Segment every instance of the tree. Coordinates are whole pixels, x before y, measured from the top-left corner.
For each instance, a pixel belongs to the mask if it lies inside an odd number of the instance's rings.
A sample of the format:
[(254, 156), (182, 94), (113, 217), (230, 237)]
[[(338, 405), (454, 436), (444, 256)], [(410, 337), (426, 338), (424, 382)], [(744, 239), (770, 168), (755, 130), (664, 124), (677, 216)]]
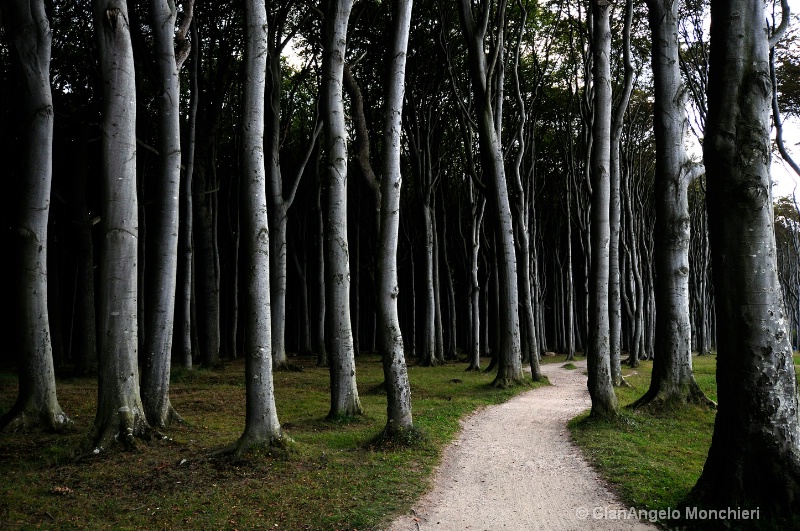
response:
[[(514, 232), (501, 143), (499, 133), (502, 111), (493, 109), (494, 91), (498, 89), (495, 67), (502, 59), (503, 47), (501, 38), (492, 45), (489, 58), (485, 51), (488, 26), (493, 13), (492, 2), (485, 0), (480, 2), (477, 21), (469, 0), (459, 0), (458, 5), (461, 24), (467, 46), (469, 58), (468, 64), (472, 89), (477, 106), (477, 119), (482, 168), (489, 182), (486, 187), (489, 194), (497, 245), (498, 271), (500, 302), (500, 345), (498, 373), (494, 385), (503, 387), (522, 381), (520, 324), (517, 267)], [(498, 33), (504, 31), (504, 16), (506, 4), (504, 0), (497, 6), (494, 18)]]
[(232, 450), (238, 457), (254, 445), (274, 446), (280, 443), (283, 437), (275, 405), (271, 350), (271, 338), (269, 234), (266, 206), (266, 176), (264, 156), (264, 114), (267, 52), (267, 16), (265, 0), (248, 0), (245, 4), (245, 77), (243, 107), (243, 176), (241, 189), (242, 207), (242, 230), (244, 235), (243, 264), (243, 296), (245, 339), (246, 415), (244, 432)]
[(137, 360), (138, 325), (137, 321), (138, 205), (136, 186), (136, 85), (127, 4), (120, 0), (93, 0), (94, 27), (97, 35), (103, 89), (102, 148), (103, 179), (102, 246), (100, 262), (98, 327), (100, 360), (97, 413), (89, 438), (97, 452), (115, 441), (128, 445), (134, 444), (135, 438), (147, 435), (151, 429), (145, 417), (140, 394)]
[(710, 507), (759, 507), (762, 520), (789, 520), (800, 512), (800, 433), (797, 385), (777, 271), (770, 184), (770, 99), (772, 95), (769, 65), (770, 41), (761, 0), (711, 0), (711, 41), (706, 132), (703, 148), (707, 179), (707, 198), (718, 333), (717, 383), (719, 403), (710, 450), (702, 473), (687, 502)]
[[(145, 332), (142, 378), (142, 399), (148, 421), (153, 426), (163, 427), (181, 419), (169, 401), (169, 385), (177, 284), (179, 223), (181, 188), (180, 90), (178, 61), (186, 58), (186, 53), (180, 58), (176, 57), (174, 36), (177, 11), (174, 0), (151, 0), (150, 7), (159, 85), (158, 90), (159, 172), (155, 197), (156, 213), (148, 245), (152, 246), (146, 270), (146, 293)], [(183, 20), (184, 32), (188, 30), (188, 20)]]
[(287, 28), (291, 11), (298, 2), (284, 2), (276, 9), (268, 28), (267, 86), (270, 103), (266, 106), (266, 143), (271, 235), (271, 252), (272, 262), (271, 271), (273, 343), (272, 349), (273, 363), (276, 369), (288, 369), (285, 341), (287, 265), (287, 230), (288, 212), (292, 205), (307, 162), (312, 154), (321, 127), (315, 126), (303, 161), (298, 167), (286, 193), (284, 191), (284, 186), (280, 154), (281, 140), (281, 90), (283, 80), (281, 54), (298, 29)]
[(652, 39), (652, 65), (655, 88), (654, 116), (656, 144), (656, 174), (655, 179), (656, 225), (655, 229), (659, 244), (655, 246), (656, 274), (656, 335), (653, 371), (649, 391), (632, 406), (637, 407), (655, 402), (671, 402), (711, 404), (695, 381), (692, 370), (689, 282), (689, 268), (690, 222), (688, 192), (690, 181), (703, 172), (689, 161), (684, 147), (686, 125), (686, 93), (679, 68), (678, 29), (678, 15), (680, 2), (665, 2), (661, 0), (649, 0), (648, 4)]
[(355, 365), (350, 310), (350, 273), (347, 224), (347, 136), (342, 95), (343, 87), (343, 72), (346, 47), (347, 27), (353, 0), (328, 0), (325, 5), (323, 66), (321, 91), (320, 97), (325, 135), (327, 202), (325, 228), (325, 245), (326, 305), (330, 326), (330, 346), (331, 406), (329, 418), (361, 414), (362, 410), (356, 385)]
[(388, 404), (386, 434), (391, 435), (412, 429), (411, 395), (404, 355), (404, 346), (397, 308), (397, 300), (399, 292), (397, 269), (397, 252), (399, 229), (402, 178), (400, 162), (402, 118), (406, 56), (413, 0), (396, 0), (393, 5), (393, 34), (388, 56), (389, 70), (387, 81), (384, 115), (384, 125), (383, 175), (381, 181), (381, 203), (377, 269), (378, 283), (378, 340), (383, 365)]
[(633, 0), (627, 0), (625, 6), (625, 19), (623, 31), (623, 49), (624, 77), (621, 96), (612, 116), (611, 131), (609, 201), (610, 244), (609, 249), (609, 299), (610, 365), (612, 381), (615, 386), (623, 385), (624, 381), (621, 372), (621, 332), (622, 322), (620, 264), (619, 256), (621, 212), (621, 199), (620, 195), (621, 179), (620, 148), (624, 119), (630, 100), (634, 85), (634, 70), (631, 54), (631, 36), (633, 20)]
[(43, 2), (15, 0), (0, 4), (3, 22), (10, 38), (13, 56), (21, 86), (20, 135), (24, 152), (19, 169), (19, 195), (18, 216), (15, 225), (17, 263), (16, 310), (12, 314), (18, 321), (11, 329), (16, 335), (14, 343), (20, 354), (19, 392), (17, 402), (0, 420), (0, 431), (38, 426), (57, 431), (70, 422), (57, 400), (52, 348), (48, 315), (47, 278), (48, 237), (47, 232), (52, 176), (53, 123), (54, 117), (50, 82), (50, 69), (52, 34)]
[(589, 282), (590, 286), (589, 338), (587, 348), (588, 386), (592, 401), (591, 415), (606, 418), (615, 416), (618, 407), (610, 369), (609, 284), (609, 258), (610, 230), (609, 214), (610, 192), (611, 106), (610, 56), (611, 52), (610, 6), (607, 0), (592, 0), (591, 8), (593, 27), (592, 45), (594, 102), (593, 145), (591, 156), (591, 179), (592, 183), (591, 220), (592, 265)]

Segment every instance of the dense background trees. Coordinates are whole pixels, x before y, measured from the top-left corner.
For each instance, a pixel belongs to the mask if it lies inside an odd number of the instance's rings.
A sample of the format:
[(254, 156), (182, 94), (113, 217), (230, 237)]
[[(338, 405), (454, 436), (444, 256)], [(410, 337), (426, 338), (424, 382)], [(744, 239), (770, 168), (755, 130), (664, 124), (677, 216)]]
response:
[[(13, 259), (1, 263), (0, 299), (14, 302), (25, 323), (3, 322), (0, 332), (14, 341), (0, 356), (20, 366), (20, 404), (55, 429), (66, 420), (56, 401), (50, 369), (90, 373), (100, 368), (101, 386), (95, 442), (101, 447), (119, 427), (135, 436), (179, 418), (168, 402), (169, 363), (210, 368), (239, 355), (248, 358), (248, 388), (263, 409), (247, 408), (249, 437), (268, 442), (282, 436), (270, 396), (272, 370), (291, 370), (290, 355), (313, 355), (331, 370), (331, 417), (360, 413), (354, 356), (375, 351), (386, 357), (391, 421), (411, 428), (405, 361), (426, 365), (465, 360), (477, 371), (481, 356), (491, 356), (498, 386), (523, 381), (523, 361), (538, 379), (538, 357), (547, 351), (588, 352), (595, 411), (601, 416), (615, 415), (613, 385), (622, 384), (620, 363), (656, 357), (654, 396), (692, 395), (691, 349), (705, 354), (717, 346), (719, 283), (712, 289), (708, 227), (718, 223), (706, 211), (706, 179), (689, 165), (683, 142), (702, 143), (709, 103), (709, 51), (704, 2), (612, 4), (603, 0), (425, 2), (416, 5), (406, 25), (408, 2), (352, 1), (249, 3), (246, 11), (240, 2), (83, 2), (45, 3), (46, 17), (39, 13), (39, 84), (52, 87), (52, 133), (33, 99), (18, 10), (4, 6), (0, 54), (0, 153), (9, 163), (9, 190), (2, 197), (2, 246)], [(783, 199), (775, 212), (777, 270), (795, 345), (800, 328), (798, 214), (793, 200)], [(782, 43), (776, 48), (777, 100), (790, 116), (797, 114), (797, 60)], [(772, 82), (768, 75), (761, 88), (772, 98)], [(251, 25), (264, 10), (263, 31)], [(52, 62), (44, 53), (52, 37)], [(44, 185), (52, 166), (52, 191)]]

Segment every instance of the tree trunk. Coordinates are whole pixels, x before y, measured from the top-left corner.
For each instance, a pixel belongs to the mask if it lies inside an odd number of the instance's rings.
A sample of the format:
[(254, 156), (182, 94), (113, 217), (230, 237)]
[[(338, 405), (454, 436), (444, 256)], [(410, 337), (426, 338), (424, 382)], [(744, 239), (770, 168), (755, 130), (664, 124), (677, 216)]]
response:
[(173, 0), (151, 0), (150, 5), (156, 62), (161, 85), (158, 92), (159, 173), (157, 179), (157, 192), (153, 195), (156, 214), (150, 224), (151, 232), (148, 242), (150, 265), (146, 270), (145, 283), (146, 294), (145, 333), (141, 387), (142, 401), (147, 419), (151, 426), (162, 427), (181, 419), (170, 403), (169, 386), (177, 278), (180, 199), (181, 182), (180, 101), (179, 75), (175, 54), (174, 34), (177, 11)]
[(797, 386), (782, 297), (777, 276), (770, 171), (770, 102), (769, 45), (763, 3), (759, 0), (711, 1), (711, 46), (708, 95), (709, 105), (704, 146), (714, 286), (719, 331), (717, 377), (719, 404), (711, 447), (702, 475), (690, 495), (690, 503), (712, 507), (760, 508), (760, 526), (789, 529), (782, 521), (792, 522), (800, 510), (800, 439)]
[(103, 85), (102, 151), (104, 191), (103, 200), (102, 247), (99, 278), (99, 342), (100, 364), (97, 413), (89, 438), (96, 453), (116, 441), (128, 446), (133, 445), (135, 438), (147, 435), (150, 431), (141, 402), (137, 360), (138, 330), (137, 313), (138, 205), (136, 185), (136, 96), (133, 56), (126, 3), (120, 0), (94, 0), (93, 5), (95, 29), (98, 36), (100, 66)]
[(216, 253), (214, 203), (214, 197), (217, 192), (213, 190), (215, 183), (209, 183), (211, 156), (209, 145), (213, 138), (206, 138), (196, 160), (196, 167), (193, 190), (195, 195), (192, 202), (194, 210), (194, 279), (197, 323), (196, 328), (199, 336), (200, 358), (204, 367), (211, 368), (220, 365), (220, 334), (219, 265)]
[(192, 229), (193, 225), (192, 194), (195, 152), (196, 121), (199, 102), (199, 90), (198, 75), (200, 55), (200, 44), (195, 20), (191, 22), (192, 34), (192, 55), (190, 71), (191, 92), (186, 146), (184, 150), (184, 174), (181, 180), (180, 203), (179, 265), (178, 274), (178, 292), (176, 299), (175, 325), (177, 333), (173, 347), (181, 366), (186, 369), (191, 369), (193, 365), (192, 353), (192, 296), (194, 283), (193, 248)]
[[(489, 65), (485, 50), (485, 25), (478, 26), (473, 16), (471, 5), (467, 0), (458, 0), (461, 24), (467, 43), (471, 83), (477, 106), (477, 118), (482, 167), (489, 184), (487, 188), (490, 195), (497, 247), (495, 251), (498, 259), (498, 294), (500, 298), (499, 318), (499, 368), (493, 385), (501, 387), (510, 386), (522, 381), (520, 326), (516, 253), (511, 210), (507, 187), (502, 147), (495, 124), (495, 115), (492, 106)], [(489, 2), (482, 2), (484, 15), (488, 17)], [(493, 49), (492, 54), (502, 54), (502, 49)], [(501, 2), (500, 10), (505, 10), (505, 2)], [(503, 27), (498, 27), (498, 31), (504, 31)], [(499, 113), (497, 119), (502, 119)]]
[(616, 415), (618, 406), (610, 370), (609, 289), (609, 248), (610, 236), (609, 213), (610, 189), (609, 173), (610, 165), (611, 90), (610, 55), (611, 51), (610, 6), (606, 0), (592, 0), (592, 15), (594, 26), (594, 37), (592, 42), (594, 97), (593, 146), (591, 160), (592, 194), (591, 227), (592, 265), (590, 279), (589, 340), (587, 346), (588, 386), (592, 401), (591, 416), (608, 418)]
[(402, 181), (400, 157), (401, 153), (402, 111), (407, 47), (409, 34), (412, 5), (412, 0), (399, 0), (394, 3), (393, 18), (394, 23), (392, 44), (389, 56), (389, 74), (387, 78), (386, 101), (384, 112), (384, 145), (383, 160), (384, 173), (381, 183), (381, 217), (379, 237), (377, 266), (378, 338), (387, 394), (387, 422), (385, 433), (391, 436), (413, 428), (410, 387), (404, 355), (404, 345), (400, 327), (397, 305), (399, 290), (397, 266), (397, 251), (400, 220), (400, 204)]
[(324, 216), (322, 208), (322, 177), (317, 167), (317, 184), (316, 188), (313, 219), (315, 227), (314, 234), (314, 251), (315, 263), (313, 283), (315, 305), (313, 333), (313, 348), (317, 355), (317, 366), (326, 368), (329, 364), (329, 360), (326, 343), (326, 303), (324, 233)]
[(711, 404), (694, 379), (692, 370), (691, 347), (691, 327), (689, 305), (689, 262), (690, 224), (688, 198), (689, 166), (684, 147), (685, 130), (687, 122), (685, 112), (685, 92), (679, 68), (679, 49), (677, 40), (679, 1), (649, 0), (648, 4), (652, 39), (652, 65), (655, 89), (655, 108), (656, 165), (655, 184), (656, 224), (655, 231), (659, 244), (655, 246), (656, 286), (656, 333), (653, 371), (649, 391), (632, 405), (637, 407), (656, 402), (670, 402)]
[(326, 301), (330, 308), (330, 348), (331, 408), (328, 417), (333, 418), (361, 414), (362, 410), (357, 389), (350, 310), (350, 274), (347, 225), (347, 137), (343, 101), (343, 70), (348, 22), (353, 0), (331, 0), (326, 4), (322, 82), (320, 100), (322, 105), (327, 158), (326, 164), (327, 204), (327, 213), (325, 241), (326, 247)]
[(620, 195), (621, 178), (620, 147), (624, 118), (630, 99), (634, 84), (634, 72), (631, 56), (631, 36), (633, 13), (633, 0), (627, 0), (625, 6), (624, 45), (624, 67), (625, 71), (621, 97), (613, 116), (611, 130), (610, 177), (610, 205), (609, 210), (610, 226), (609, 271), (610, 275), (609, 282), (610, 287), (609, 296), (610, 361), (611, 375), (613, 384), (618, 387), (624, 383), (621, 372), (621, 331), (622, 319), (620, 290), (621, 286), (619, 263), (620, 221), (621, 214)]
[(280, 443), (283, 437), (275, 406), (271, 351), (271, 343), (269, 232), (266, 208), (266, 174), (264, 158), (264, 103), (267, 50), (267, 14), (264, 0), (246, 0), (245, 5), (245, 47), (244, 54), (245, 78), (243, 100), (243, 175), (241, 187), (242, 213), (242, 231), (244, 235), (242, 292), (245, 320), (245, 339), (244, 344), (246, 391), (246, 415), (244, 432), (231, 450), (239, 457), (253, 445), (273, 446)]
[(16, 403), (0, 420), (0, 431), (10, 431), (36, 426), (58, 431), (70, 422), (57, 400), (47, 299), (47, 233), (52, 177), (53, 128), (54, 120), (50, 82), (51, 32), (43, 1), (15, 1), (2, 3), (2, 17), (21, 79), (22, 148), (24, 153), (20, 175), (21, 181), (17, 225), (12, 232), (16, 235), (17, 271), (15, 271), (17, 300), (17, 323), (10, 328), (16, 335), (14, 345), (20, 351), (19, 391)]

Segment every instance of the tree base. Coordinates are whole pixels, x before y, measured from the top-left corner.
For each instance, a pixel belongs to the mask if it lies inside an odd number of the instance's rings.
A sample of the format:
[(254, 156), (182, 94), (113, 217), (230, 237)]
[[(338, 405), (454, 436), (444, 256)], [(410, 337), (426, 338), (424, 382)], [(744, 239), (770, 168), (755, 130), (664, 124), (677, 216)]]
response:
[(165, 412), (157, 418), (148, 419), (151, 426), (155, 428), (166, 428), (174, 424), (186, 424), (186, 421), (181, 417), (170, 403), (167, 407)]
[(482, 370), (479, 364), (471, 363), (465, 370), (465, 372), (479, 372)]
[(0, 433), (12, 433), (38, 431), (38, 430), (57, 432), (62, 430), (72, 423), (65, 413), (59, 408), (53, 411), (47, 410), (40, 411), (32, 407), (19, 407), (15, 406), (8, 412), (0, 418)]
[(241, 459), (244, 455), (249, 453), (262, 454), (269, 456), (287, 457), (290, 452), (290, 446), (293, 441), (284, 435), (267, 437), (243, 434), (235, 444), (213, 451), (209, 455), (212, 457), (230, 457), (235, 460)]
[(379, 450), (389, 450), (397, 448), (410, 448), (417, 447), (427, 439), (426, 434), (420, 429), (414, 426), (404, 427), (400, 427), (393, 425), (388, 425), (381, 431), (382, 432), (367, 444), (368, 448)]
[(679, 386), (667, 388), (652, 384), (647, 393), (633, 403), (626, 407), (630, 409), (645, 409), (653, 412), (674, 410), (677, 407), (689, 405), (694, 405), (711, 409), (716, 409), (717, 405), (714, 401), (710, 400), (699, 387), (693, 378), (691, 383), (685, 386)]
[(502, 376), (498, 375), (491, 384), (492, 387), (500, 389), (506, 389), (518, 386), (528, 385), (528, 382), (522, 378), (517, 378)]

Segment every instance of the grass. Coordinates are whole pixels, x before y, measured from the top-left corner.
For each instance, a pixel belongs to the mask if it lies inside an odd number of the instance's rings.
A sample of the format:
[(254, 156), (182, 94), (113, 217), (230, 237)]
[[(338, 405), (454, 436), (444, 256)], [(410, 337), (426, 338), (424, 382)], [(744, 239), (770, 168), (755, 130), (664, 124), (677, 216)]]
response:
[[(457, 434), (460, 418), (482, 406), (503, 402), (526, 388), (496, 389), (489, 385), (495, 375), (465, 371), (463, 363), (430, 368), (409, 366), (415, 423), (424, 435), (409, 445), (382, 449), (370, 444), (385, 425), (385, 395), (378, 390), (383, 379), (380, 359), (372, 355), (357, 359), (358, 378), (364, 415), (353, 420), (325, 421), (329, 406), (329, 371), (314, 366), (311, 359), (293, 358), (303, 371), (275, 373), (276, 402), (283, 429), (293, 440), (288, 452), (272, 455), (254, 451), (238, 461), (210, 457), (211, 451), (236, 441), (244, 429), (244, 363), (238, 359), (217, 370), (174, 371), (171, 392), (172, 403), (188, 423), (167, 429), (170, 440), (140, 444), (136, 451), (113, 451), (75, 464), (73, 457), (93, 421), (96, 401), (96, 381), (88, 378), (58, 378), (59, 402), (74, 422), (63, 434), (3, 434), (0, 440), (0, 528), (182, 529), (187, 528), (224, 529), (259, 528), (301, 530), (378, 529), (397, 514), (405, 513), (428, 486), (443, 446)], [(0, 414), (8, 410), (17, 396), (14, 374), (0, 371)]]
[[(675, 508), (695, 484), (700, 475), (710, 446), (716, 411), (694, 406), (684, 406), (676, 410), (653, 412), (645, 412), (623, 409), (617, 422), (598, 421), (588, 418), (588, 412), (573, 419), (569, 425), (573, 437), (584, 453), (605, 479), (615, 487), (626, 506), (649, 510)], [(631, 387), (618, 388), (617, 393), (621, 409), (640, 397), (648, 390), (652, 368), (652, 361), (642, 361), (640, 367), (633, 369), (623, 366), (623, 375)], [(708, 355), (693, 358), (695, 378), (708, 397), (716, 401), (716, 357)]]

